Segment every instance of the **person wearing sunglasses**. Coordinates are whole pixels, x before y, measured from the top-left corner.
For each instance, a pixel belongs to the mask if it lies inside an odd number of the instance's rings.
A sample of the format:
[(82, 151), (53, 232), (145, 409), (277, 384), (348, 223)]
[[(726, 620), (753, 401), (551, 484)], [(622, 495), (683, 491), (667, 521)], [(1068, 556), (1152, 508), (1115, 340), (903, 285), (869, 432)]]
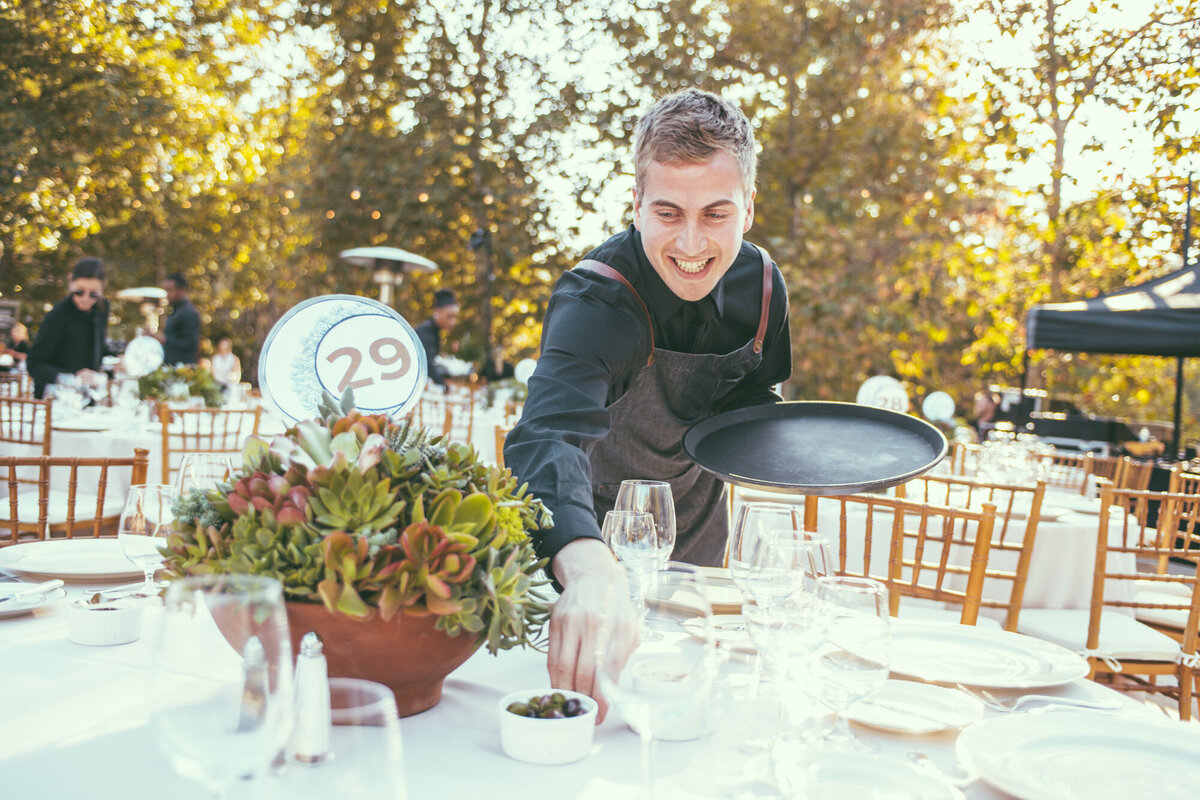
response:
[(26, 361), (28, 372), (33, 377), (35, 398), (43, 398), (46, 386), (57, 382), (60, 374), (74, 374), (87, 386), (99, 381), (101, 360), (107, 354), (106, 341), (109, 308), (104, 296), (106, 281), (104, 264), (99, 258), (85, 257), (75, 263), (71, 271), (68, 296), (56, 304), (44, 317)]

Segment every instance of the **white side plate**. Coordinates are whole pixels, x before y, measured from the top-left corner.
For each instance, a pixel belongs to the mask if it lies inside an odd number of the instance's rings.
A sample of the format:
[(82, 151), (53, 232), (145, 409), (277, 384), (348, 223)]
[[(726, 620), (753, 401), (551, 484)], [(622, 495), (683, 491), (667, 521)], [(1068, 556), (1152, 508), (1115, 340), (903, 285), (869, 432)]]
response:
[(60, 578), (66, 581), (99, 582), (130, 580), (143, 577), (143, 572), (125, 557), (116, 539), (75, 539), (31, 542), (0, 548), (0, 568), (30, 578)]

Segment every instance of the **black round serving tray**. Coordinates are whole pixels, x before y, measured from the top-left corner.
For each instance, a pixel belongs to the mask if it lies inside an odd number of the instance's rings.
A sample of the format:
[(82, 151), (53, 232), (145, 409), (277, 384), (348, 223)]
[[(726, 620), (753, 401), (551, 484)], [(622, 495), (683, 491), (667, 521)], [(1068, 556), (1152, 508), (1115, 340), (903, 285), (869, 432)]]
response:
[(874, 491), (904, 482), (934, 467), (948, 452), (947, 440), (936, 427), (914, 416), (882, 408), (843, 402), (801, 401), (760, 405), (719, 414), (692, 426), (685, 434), (682, 448), (698, 465), (726, 481), (739, 486), (783, 493), (837, 495)]

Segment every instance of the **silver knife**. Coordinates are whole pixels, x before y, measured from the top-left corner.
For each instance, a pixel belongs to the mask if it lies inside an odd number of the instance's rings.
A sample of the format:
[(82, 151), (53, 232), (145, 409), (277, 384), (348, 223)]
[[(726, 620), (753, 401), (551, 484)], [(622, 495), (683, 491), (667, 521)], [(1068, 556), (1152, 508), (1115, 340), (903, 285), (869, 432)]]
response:
[(29, 599), (29, 598), (44, 594), (64, 586), (64, 581), (56, 579), (27, 587), (0, 599), (0, 604), (8, 601)]

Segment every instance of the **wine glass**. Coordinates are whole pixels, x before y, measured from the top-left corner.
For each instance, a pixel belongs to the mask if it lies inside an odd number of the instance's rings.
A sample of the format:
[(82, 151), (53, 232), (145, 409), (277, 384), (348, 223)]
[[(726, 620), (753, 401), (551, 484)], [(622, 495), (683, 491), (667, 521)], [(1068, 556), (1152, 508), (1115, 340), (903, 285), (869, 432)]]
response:
[(173, 529), (174, 514), (172, 507), (180, 495), (175, 486), (156, 484), (131, 485), (119, 522), (117, 540), (126, 558), (144, 571), (145, 582), (140, 591), (144, 594), (157, 594), (158, 588), (153, 577), (163, 558), (159, 548), (166, 546), (168, 537)]
[(659, 568), (658, 541), (653, 518), (647, 511), (614, 511), (606, 513), (602, 529), (603, 540), (629, 572), (628, 581), (631, 602), (640, 609), (645, 588)]
[(842, 576), (828, 576), (817, 579), (817, 598), (827, 626), (824, 638), (811, 661), (821, 701), (835, 711), (835, 723), (822, 740), (829, 749), (869, 751), (874, 749), (855, 737), (844, 714), (850, 705), (873, 694), (887, 678), (889, 663), (889, 615), (887, 586), (872, 579)]
[[(644, 589), (641, 612), (631, 607), (629, 593), (618, 579), (611, 585), (597, 638), (596, 675), (600, 690), (642, 739), (642, 797), (653, 797), (651, 766), (653, 742), (656, 737), (677, 740), (696, 738), (711, 729), (715, 690), (720, 664), (712, 630), (711, 610), (702, 574), (690, 565), (671, 563), (656, 573), (656, 579)], [(644, 635), (644, 628), (652, 628), (658, 635), (650, 639)], [(642, 616), (643, 630), (635, 621)]]
[(291, 650), (281, 584), (271, 577), (245, 575), (209, 575), (178, 578), (167, 589), (164, 609), (154, 638), (150, 685), (151, 730), (164, 755), (179, 774), (203, 784), (219, 800), (237, 778), (258, 776), (284, 750), (291, 727), (293, 703)]
[(216, 488), (218, 484), (227, 482), (236, 469), (232, 455), (226, 453), (192, 452), (183, 454), (177, 474), (176, 485), (181, 496), (187, 496), (193, 491), (207, 492)]
[(746, 580), (755, 568), (753, 560), (760, 551), (758, 540), (770, 531), (789, 530), (798, 532), (803, 530), (802, 508), (794, 504), (766, 502), (746, 502), (741, 506), (730, 538), (728, 560), (731, 577), (746, 598), (750, 597)]
[(661, 566), (665, 566), (670, 558), (676, 542), (676, 516), (671, 487), (668, 482), (645, 480), (622, 480), (614, 506), (615, 510), (647, 511), (652, 515), (658, 540), (658, 554)]

